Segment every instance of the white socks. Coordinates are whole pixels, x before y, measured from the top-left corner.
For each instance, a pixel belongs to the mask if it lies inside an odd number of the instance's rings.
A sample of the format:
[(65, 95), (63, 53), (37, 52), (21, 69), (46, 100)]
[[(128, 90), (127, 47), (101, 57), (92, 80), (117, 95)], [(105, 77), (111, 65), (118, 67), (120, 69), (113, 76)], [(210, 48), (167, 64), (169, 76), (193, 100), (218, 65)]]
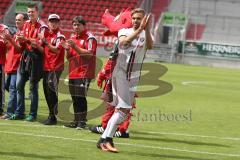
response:
[(127, 117), (127, 115), (121, 111), (117, 111), (119, 112), (115, 112), (112, 116), (108, 122), (107, 126), (104, 132), (101, 137), (102, 138), (110, 137), (112, 138), (116, 131), (118, 127), (118, 125), (122, 123)]

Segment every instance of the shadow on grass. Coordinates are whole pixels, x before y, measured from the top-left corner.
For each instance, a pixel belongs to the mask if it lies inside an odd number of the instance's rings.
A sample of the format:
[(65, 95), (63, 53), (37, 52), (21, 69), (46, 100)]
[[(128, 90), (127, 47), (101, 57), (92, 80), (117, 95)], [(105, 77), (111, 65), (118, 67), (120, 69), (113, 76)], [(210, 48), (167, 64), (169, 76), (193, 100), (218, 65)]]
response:
[(0, 151), (0, 155), (5, 156), (20, 157), (35, 159), (35, 158), (44, 159), (54, 159), (52, 160), (57, 159), (73, 159), (73, 157), (60, 156), (56, 155), (42, 155), (30, 153), (26, 153), (14, 152), (4, 152)]
[(164, 137), (163, 138), (155, 137), (146, 137), (136, 136), (132, 136), (131, 139), (135, 140), (139, 140), (154, 141), (162, 142), (173, 143), (179, 143), (183, 144), (196, 145), (214, 146), (215, 147), (223, 147), (230, 148), (231, 146), (220, 144), (215, 143), (203, 142), (192, 141), (188, 140), (184, 140), (172, 139)]
[(214, 159), (198, 158), (197, 158), (189, 156), (185, 156), (173, 155), (167, 155), (155, 153), (150, 153), (136, 152), (122, 151), (121, 154), (132, 155), (141, 156), (154, 158), (165, 159), (173, 159), (188, 160), (216, 160)]

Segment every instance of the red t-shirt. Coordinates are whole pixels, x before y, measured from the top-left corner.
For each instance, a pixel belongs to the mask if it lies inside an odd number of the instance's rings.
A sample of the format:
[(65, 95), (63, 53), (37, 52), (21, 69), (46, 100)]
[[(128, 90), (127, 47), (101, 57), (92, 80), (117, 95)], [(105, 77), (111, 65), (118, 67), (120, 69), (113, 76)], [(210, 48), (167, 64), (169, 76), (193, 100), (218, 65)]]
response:
[(91, 79), (95, 78), (96, 57), (96, 54), (97, 42), (94, 36), (90, 33), (85, 30), (85, 31), (82, 32), (80, 36), (74, 35), (71, 39), (75, 42), (78, 47), (88, 50), (92, 51), (93, 55), (94, 56), (88, 57), (86, 57), (83, 55), (78, 54), (75, 50), (71, 48), (68, 56), (69, 66), (69, 79), (86, 78), (91, 78)]
[[(16, 72), (18, 68), (20, 63), (20, 59), (23, 51), (23, 47), (20, 52), (17, 51), (13, 45), (11, 45), (9, 50), (5, 64), (5, 72), (7, 73), (11, 73)], [(18, 35), (22, 32), (20, 31), (19, 31), (15, 34), (14, 38), (17, 43), (19, 43), (16, 40), (16, 35)]]
[[(30, 38), (35, 39), (38, 41), (38, 37), (39, 29), (42, 25), (44, 25), (43, 21), (38, 20), (37, 22), (33, 23), (29, 20), (25, 22), (23, 28), (23, 34), (26, 38)], [(22, 46), (26, 46), (26, 49), (27, 47), (30, 51), (32, 49), (31, 45), (25, 42), (25, 44), (21, 44)]]
[(7, 48), (6, 44), (3, 39), (0, 38), (0, 64), (4, 64), (6, 59), (6, 54)]
[(46, 39), (48, 43), (56, 47), (60, 50), (60, 53), (58, 54), (51, 52), (47, 46), (44, 46), (44, 71), (56, 71), (63, 70), (64, 68), (64, 57), (65, 49), (62, 47), (61, 42), (65, 40), (65, 36), (60, 32), (62, 31), (57, 30), (57, 31), (48, 33), (48, 37)]

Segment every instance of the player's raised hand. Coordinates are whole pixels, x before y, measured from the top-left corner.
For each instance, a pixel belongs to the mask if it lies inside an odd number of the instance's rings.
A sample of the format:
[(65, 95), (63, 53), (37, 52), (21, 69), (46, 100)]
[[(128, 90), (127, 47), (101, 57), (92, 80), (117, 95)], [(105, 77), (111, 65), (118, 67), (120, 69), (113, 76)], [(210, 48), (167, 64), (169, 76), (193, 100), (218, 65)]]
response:
[(147, 16), (145, 15), (142, 20), (140, 24), (140, 28), (141, 30), (145, 29), (147, 22)]
[(140, 30), (141, 28), (142, 30), (148, 28), (150, 19), (151, 19), (151, 14), (147, 14), (149, 15), (145, 15), (141, 22), (140, 26)]
[(150, 29), (151, 25), (150, 27), (152, 19), (152, 15), (150, 14), (148, 14), (147, 17), (146, 21), (146, 25), (145, 29)]

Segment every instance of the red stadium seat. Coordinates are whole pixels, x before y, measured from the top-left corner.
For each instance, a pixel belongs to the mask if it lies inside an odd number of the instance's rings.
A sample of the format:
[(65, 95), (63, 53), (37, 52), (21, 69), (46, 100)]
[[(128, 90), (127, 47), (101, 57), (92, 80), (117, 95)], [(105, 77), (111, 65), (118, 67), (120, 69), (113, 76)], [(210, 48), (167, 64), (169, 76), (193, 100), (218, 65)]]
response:
[[(53, 1), (46, 0), (42, 0), (43, 6), (43, 10), (41, 16), (41, 17), (46, 18), (51, 13), (55, 13), (61, 15), (61, 19), (63, 20), (63, 26), (62, 24), (63, 29), (72, 30), (71, 22), (73, 17), (79, 15), (83, 15), (88, 22), (90, 28), (91, 26), (91, 30), (95, 30), (95, 31), (100, 33), (100, 30), (98, 30), (99, 26), (102, 27), (101, 22), (101, 17), (105, 10), (106, 9), (108, 8), (113, 15), (117, 15), (121, 10), (125, 8), (132, 7), (134, 8), (137, 4), (139, 0), (60, 0), (52, 2)], [(94, 25), (94, 24), (98, 24), (99, 25)], [(0, 5), (1, 7), (1, 2)]]

